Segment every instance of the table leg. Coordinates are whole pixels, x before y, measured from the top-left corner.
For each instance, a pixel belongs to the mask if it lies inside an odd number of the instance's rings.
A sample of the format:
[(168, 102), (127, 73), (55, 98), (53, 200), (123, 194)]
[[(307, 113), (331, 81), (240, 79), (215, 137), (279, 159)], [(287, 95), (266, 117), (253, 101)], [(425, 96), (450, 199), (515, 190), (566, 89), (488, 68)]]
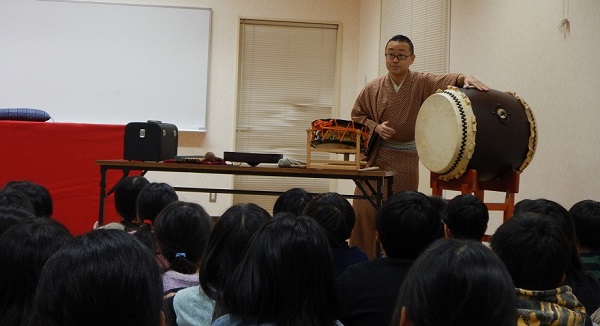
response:
[(104, 206), (106, 195), (106, 171), (107, 169), (103, 166), (101, 166), (100, 169), (101, 178), (100, 179), (100, 196), (99, 211), (98, 226), (102, 226), (104, 222)]

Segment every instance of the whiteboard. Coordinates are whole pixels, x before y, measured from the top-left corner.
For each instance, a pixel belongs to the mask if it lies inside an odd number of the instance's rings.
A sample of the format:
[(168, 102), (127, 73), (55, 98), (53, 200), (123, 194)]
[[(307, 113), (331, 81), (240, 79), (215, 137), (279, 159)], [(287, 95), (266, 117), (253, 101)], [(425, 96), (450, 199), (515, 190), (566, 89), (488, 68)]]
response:
[(0, 108), (35, 108), (47, 111), (55, 122), (66, 122), (120, 124), (137, 121), (158, 120), (176, 125), (179, 130), (205, 130), (210, 43), (211, 9), (202, 8), (116, 4), (110, 3), (25, 0), (0, 0)]

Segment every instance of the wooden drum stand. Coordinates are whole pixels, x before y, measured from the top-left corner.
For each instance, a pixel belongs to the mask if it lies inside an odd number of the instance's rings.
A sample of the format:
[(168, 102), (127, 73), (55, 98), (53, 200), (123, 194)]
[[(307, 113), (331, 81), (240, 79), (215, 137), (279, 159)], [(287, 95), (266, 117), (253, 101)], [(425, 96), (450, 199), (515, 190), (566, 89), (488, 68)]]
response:
[[(472, 169), (467, 171), (458, 178), (446, 181), (439, 179), (439, 175), (431, 172), (430, 184), (432, 189), (432, 195), (442, 197), (442, 190), (450, 190), (459, 191), (463, 194), (472, 194), (484, 202), (490, 211), (503, 211), (503, 222), (505, 222), (513, 215), (515, 200), (515, 193), (518, 193), (520, 172), (516, 171), (511, 171), (499, 178), (487, 181), (477, 181), (477, 171)], [(484, 199), (484, 190), (506, 192), (504, 203), (486, 203)]]

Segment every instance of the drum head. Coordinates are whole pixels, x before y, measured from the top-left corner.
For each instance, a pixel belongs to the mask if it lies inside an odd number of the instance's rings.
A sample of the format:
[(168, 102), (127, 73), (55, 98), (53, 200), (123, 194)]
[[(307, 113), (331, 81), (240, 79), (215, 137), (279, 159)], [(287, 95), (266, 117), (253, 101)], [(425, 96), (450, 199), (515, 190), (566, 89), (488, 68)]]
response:
[(421, 161), (427, 169), (437, 174), (444, 179), (450, 179), (460, 176), (465, 171), (475, 146), (475, 117), (469, 101), (460, 91), (447, 90), (432, 95), (424, 101), (420, 109), (416, 122), (415, 141), (418, 154)]

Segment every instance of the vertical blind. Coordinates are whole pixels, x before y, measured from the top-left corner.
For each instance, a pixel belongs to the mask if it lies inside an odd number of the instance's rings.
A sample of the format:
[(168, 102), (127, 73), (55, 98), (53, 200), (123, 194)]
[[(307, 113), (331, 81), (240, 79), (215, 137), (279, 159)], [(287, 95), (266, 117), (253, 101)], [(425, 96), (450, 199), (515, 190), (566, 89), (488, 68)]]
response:
[[(238, 98), (236, 120), (236, 133), (235, 150), (241, 152), (266, 153), (283, 154), (284, 158), (306, 161), (306, 144), (307, 132), (313, 120), (331, 117), (334, 93), (337, 41), (337, 25), (271, 21), (242, 19), (240, 26), (240, 59), (238, 82)], [(330, 182), (322, 179), (286, 178), (274, 178), (255, 176), (235, 176), (233, 189), (283, 191), (296, 187), (303, 188), (310, 192), (319, 193), (330, 191)], [(253, 202), (271, 212), (276, 196), (236, 195), (232, 196), (234, 204)]]
[(434, 73), (448, 73), (449, 23), (449, 0), (382, 0), (381, 12), (380, 59), (380, 74), (388, 73), (385, 66), (384, 53), (385, 45), (390, 38), (398, 33), (409, 37), (413, 43), (416, 58), (410, 70)]

